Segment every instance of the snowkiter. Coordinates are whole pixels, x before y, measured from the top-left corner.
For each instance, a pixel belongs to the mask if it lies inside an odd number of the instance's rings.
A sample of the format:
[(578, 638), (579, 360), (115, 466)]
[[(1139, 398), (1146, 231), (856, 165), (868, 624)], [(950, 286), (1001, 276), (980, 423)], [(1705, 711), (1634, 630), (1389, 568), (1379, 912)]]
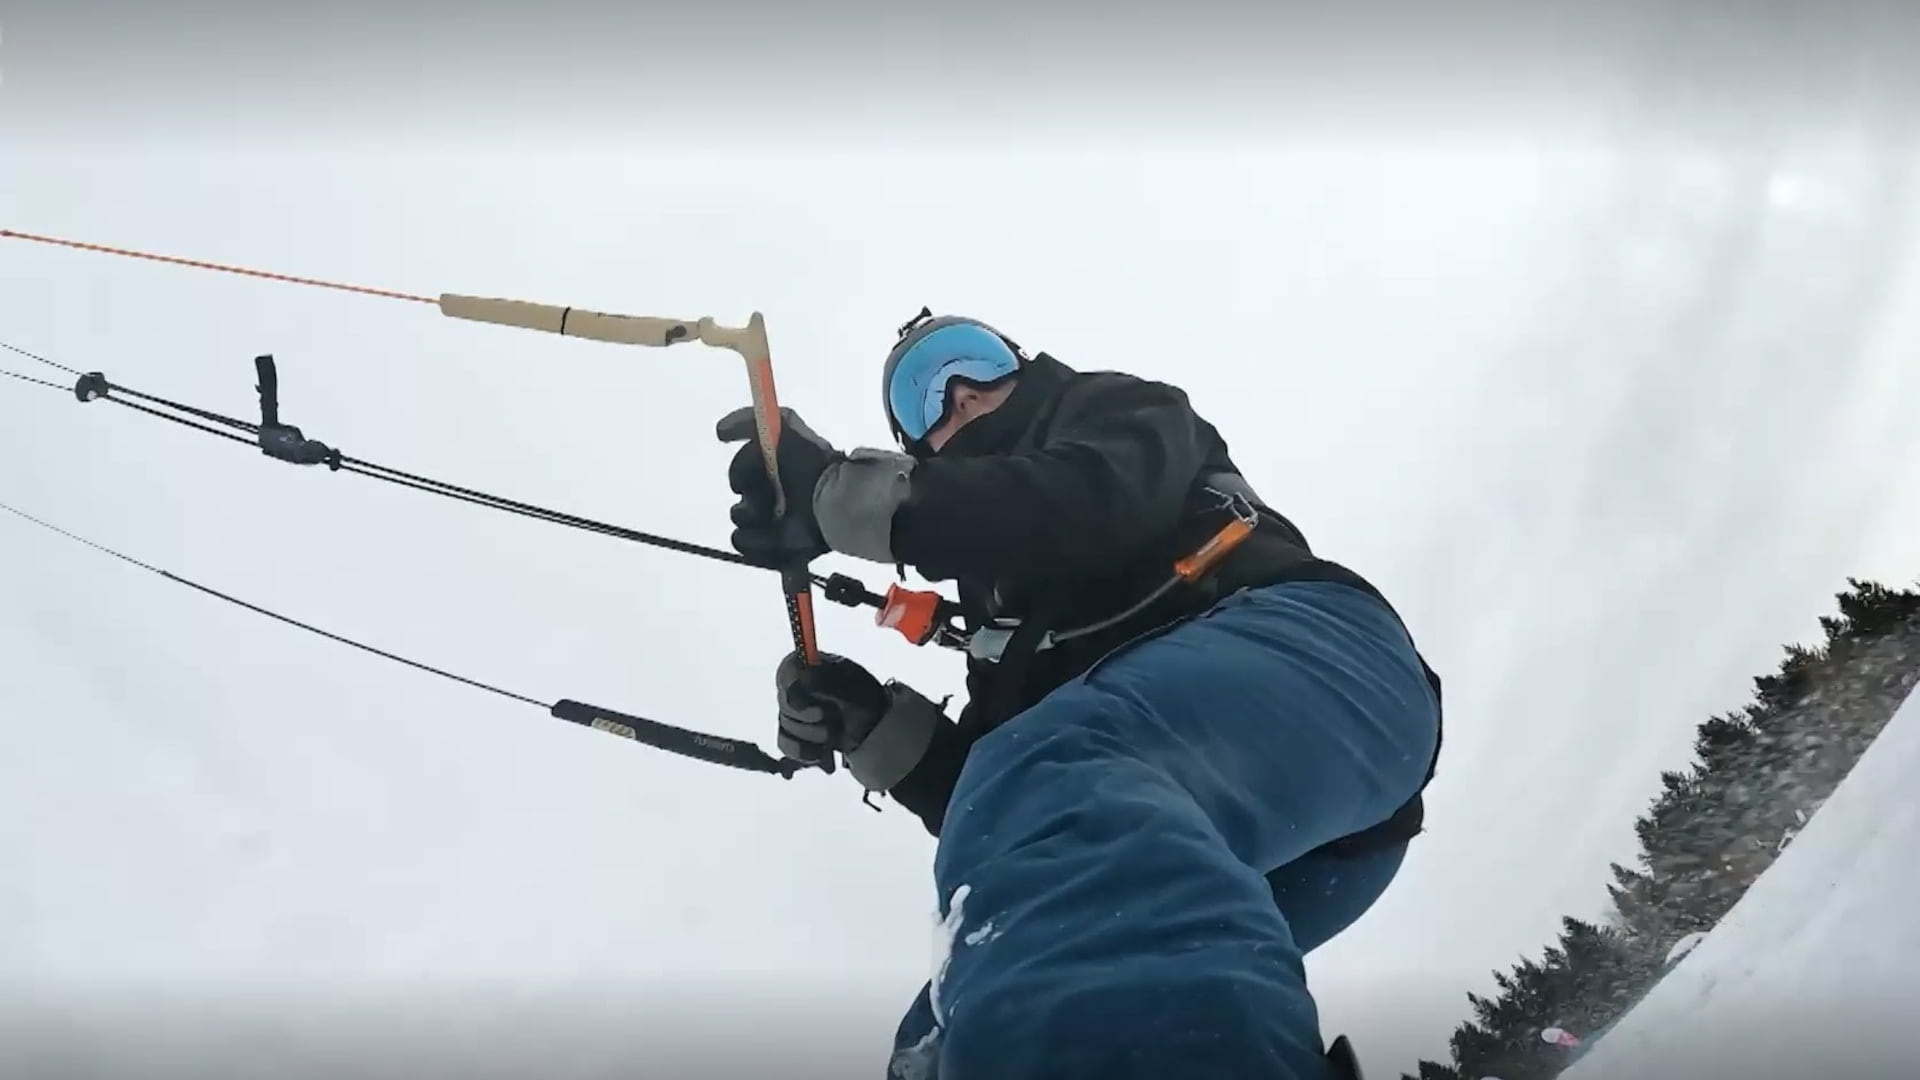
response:
[[(1304, 536), (1243, 478), (1221, 436), (1177, 387), (1117, 372), (1078, 372), (1045, 353), (1030, 354), (983, 321), (924, 312), (904, 326), (882, 369), (882, 402), (902, 449), (837, 450), (787, 409), (777, 455), (788, 511), (777, 520), (749, 409), (719, 421), (722, 441), (747, 441), (730, 465), (735, 548), (757, 564), (778, 567), (833, 551), (955, 582), (969, 648), (966, 705), (953, 720), (921, 693), (828, 653), (810, 667), (791, 654), (776, 667), (781, 751), (806, 761), (837, 753), (858, 782), (911, 810), (938, 839), (935, 868), (939, 911), (953, 936), (950, 953), (897, 1030), (889, 1076), (949, 1080), (1263, 1078), (1323, 1079), (1341, 1072), (1325, 1049), (1301, 958), (1351, 924), (1384, 892), (1423, 821), (1421, 792), (1433, 775), (1440, 739), (1439, 683), (1382, 594), (1356, 573), (1314, 553)], [(1189, 583), (1172, 571), (1238, 520), (1257, 523), (1210, 572)]]

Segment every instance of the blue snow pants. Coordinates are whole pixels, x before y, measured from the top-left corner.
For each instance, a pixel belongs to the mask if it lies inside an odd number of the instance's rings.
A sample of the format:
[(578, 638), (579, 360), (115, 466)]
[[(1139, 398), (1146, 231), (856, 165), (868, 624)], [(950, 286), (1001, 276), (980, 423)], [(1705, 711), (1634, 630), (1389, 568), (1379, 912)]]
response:
[(1362, 591), (1337, 583), (1299, 582), (1238, 591), (1202, 615), (1120, 649), (977, 742), (951, 798), (934, 861), (939, 909), (953, 938), (943, 964), (899, 1025), (889, 1075), (892, 1080), (1187, 1080), (1323, 1080), (1327, 1075), (1317, 1009), (1306, 985), (1303, 955), (1350, 925), (1380, 896), (1400, 866), (1404, 843), (1352, 859), (1309, 852), (1387, 818), (1421, 787), (1438, 738), (1438, 708), (1409, 638), (1389, 609)]

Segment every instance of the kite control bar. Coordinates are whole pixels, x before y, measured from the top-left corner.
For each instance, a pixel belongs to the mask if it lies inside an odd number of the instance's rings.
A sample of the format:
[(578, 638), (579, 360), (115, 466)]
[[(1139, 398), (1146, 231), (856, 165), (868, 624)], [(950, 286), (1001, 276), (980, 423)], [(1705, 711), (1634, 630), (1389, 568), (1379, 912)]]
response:
[[(754, 311), (744, 327), (724, 327), (708, 316), (693, 320), (605, 313), (525, 301), (444, 294), (438, 300), (439, 311), (450, 317), (620, 344), (659, 347), (694, 341), (737, 352), (746, 363), (760, 451), (775, 492), (775, 517), (784, 516), (787, 506), (780, 480), (777, 452), (781, 421), (764, 318)], [(780, 574), (793, 646), (805, 665), (817, 664), (819, 655), (812, 600), (812, 577), (804, 562), (781, 568)], [(835, 768), (830, 753), (823, 753), (814, 763), (830, 774)]]

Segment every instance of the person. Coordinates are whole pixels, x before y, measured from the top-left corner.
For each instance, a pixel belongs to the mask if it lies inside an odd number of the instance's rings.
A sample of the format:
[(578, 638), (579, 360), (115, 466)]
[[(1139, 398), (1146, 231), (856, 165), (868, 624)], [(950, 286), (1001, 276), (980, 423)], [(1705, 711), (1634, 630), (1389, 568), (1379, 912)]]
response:
[[(831, 552), (915, 569), (930, 581), (954, 581), (968, 645), (965, 705), (954, 720), (921, 693), (833, 654), (781, 659), (774, 675), (780, 751), (805, 762), (838, 754), (854, 778), (913, 812), (937, 840), (933, 876), (952, 948), (898, 1025), (888, 1076), (909, 1079), (1337, 1076), (1306, 981), (1302, 957), (1352, 924), (1385, 890), (1424, 820), (1421, 792), (1433, 778), (1440, 744), (1440, 684), (1392, 607), (1360, 574), (1314, 553), (1301, 531), (1252, 489), (1217, 431), (1175, 386), (1114, 371), (1078, 371), (974, 318), (923, 311), (901, 328), (881, 371), (882, 403), (900, 448), (838, 450), (787, 409), (775, 454), (788, 508), (779, 518), (748, 408), (719, 420), (721, 441), (747, 440), (729, 464), (734, 548), (756, 565), (784, 567)], [(1224, 536), (1232, 550), (1191, 582), (1169, 569)]]

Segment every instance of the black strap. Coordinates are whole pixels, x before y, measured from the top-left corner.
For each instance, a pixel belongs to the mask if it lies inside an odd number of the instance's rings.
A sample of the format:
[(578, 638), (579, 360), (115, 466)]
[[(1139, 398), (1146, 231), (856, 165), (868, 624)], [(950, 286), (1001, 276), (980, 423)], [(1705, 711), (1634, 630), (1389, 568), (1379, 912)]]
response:
[(263, 354), (255, 358), (260, 406), (263, 427), (278, 426), (277, 371), (271, 354)]
[(1026, 618), (1016, 627), (996, 660), (991, 661), (995, 673), (984, 708), (974, 710), (980, 727), (972, 734), (978, 736), (1011, 718), (1032, 704), (1024, 699), (1033, 664), (1053, 620), (1045, 617)]
[(277, 393), (277, 374), (273, 358), (269, 353), (255, 357), (261, 417), (257, 437), (259, 446), (267, 456), (296, 465), (326, 464), (336, 472), (342, 467), (343, 455), (337, 450), (317, 440), (306, 438), (298, 427), (280, 422)]

